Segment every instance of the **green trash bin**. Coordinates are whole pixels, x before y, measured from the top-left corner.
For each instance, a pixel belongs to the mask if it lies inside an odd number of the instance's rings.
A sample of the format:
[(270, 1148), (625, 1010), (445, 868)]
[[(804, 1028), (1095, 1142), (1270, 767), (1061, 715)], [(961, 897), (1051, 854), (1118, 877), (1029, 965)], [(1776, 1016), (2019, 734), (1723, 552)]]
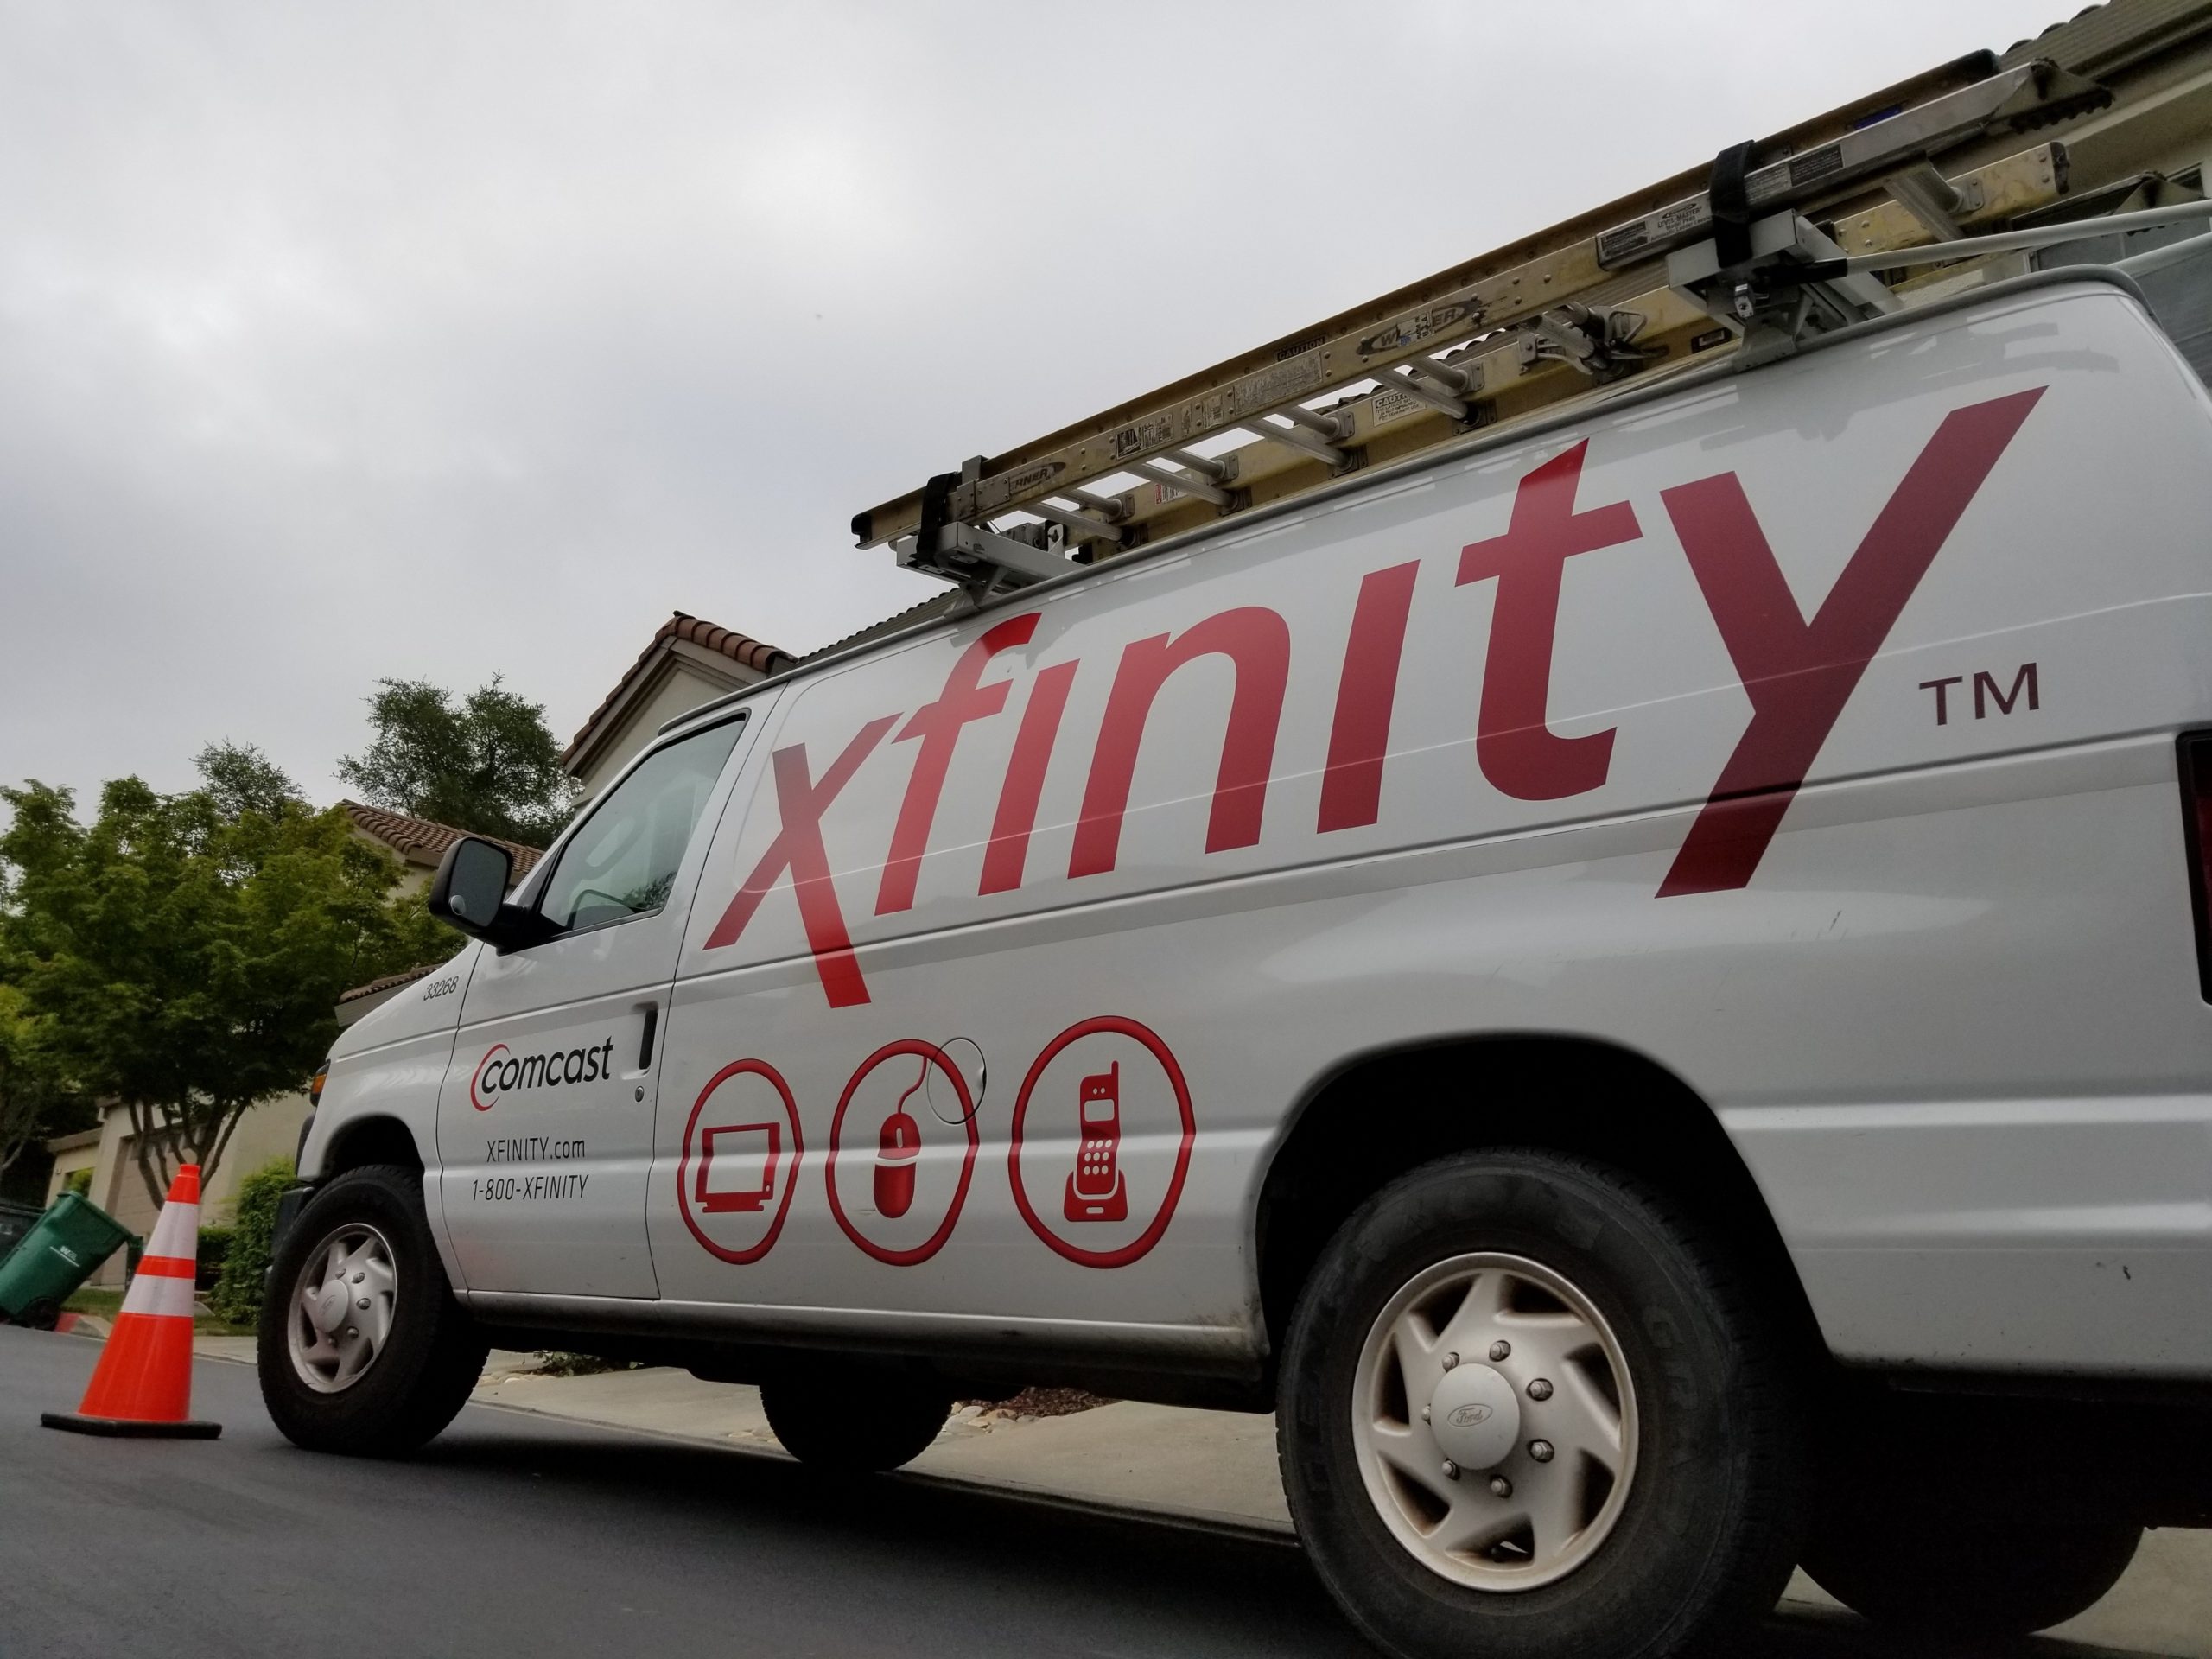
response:
[(63, 1192), (0, 1262), (0, 1321), (50, 1330), (56, 1322), (62, 1303), (85, 1282), (116, 1249), (135, 1236), (105, 1211), (74, 1192)]

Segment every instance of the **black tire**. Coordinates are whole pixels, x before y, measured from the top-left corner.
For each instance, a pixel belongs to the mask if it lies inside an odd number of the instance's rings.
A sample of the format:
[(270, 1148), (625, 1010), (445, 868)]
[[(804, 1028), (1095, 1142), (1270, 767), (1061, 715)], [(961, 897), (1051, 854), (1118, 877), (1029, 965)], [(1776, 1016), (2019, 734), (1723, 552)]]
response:
[(1980, 1519), (1946, 1518), (1938, 1509), (1916, 1505), (1882, 1524), (1821, 1527), (1807, 1547), (1804, 1568), (1824, 1590), (1868, 1619), (1898, 1630), (1955, 1638), (2017, 1638), (2063, 1623), (2100, 1602), (2125, 1573), (2139, 1547), (2142, 1527), (2101, 1521), (2012, 1527)]
[[(420, 1172), (396, 1166), (369, 1166), (344, 1173), (317, 1192), (303, 1208), (276, 1254), (257, 1330), (257, 1364), (263, 1398), (276, 1427), (294, 1443), (311, 1450), (362, 1456), (397, 1456), (416, 1450), (442, 1431), (457, 1414), (483, 1370), (488, 1345), (454, 1296), (437, 1253), (423, 1205)], [(397, 1272), (391, 1327), (383, 1347), (354, 1382), (339, 1392), (318, 1392), (299, 1374), (289, 1349), (288, 1323), (296, 1310), (296, 1281), (315, 1252), (339, 1230), (351, 1224), (374, 1227), (391, 1247)]]
[(949, 1390), (923, 1376), (856, 1363), (780, 1372), (760, 1383), (761, 1402), (772, 1428), (786, 1451), (804, 1464), (828, 1471), (848, 1474), (886, 1472), (912, 1461), (931, 1444), (949, 1417), (953, 1402)]
[[(1796, 1560), (1802, 1490), (1802, 1414), (1788, 1357), (1726, 1250), (1669, 1200), (1641, 1182), (1591, 1161), (1543, 1151), (1493, 1151), (1449, 1157), (1410, 1173), (1366, 1203), (1327, 1244), (1299, 1300), (1281, 1358), (1277, 1439), (1282, 1474), (1296, 1529), (1322, 1580), (1357, 1626), (1379, 1648), (1402, 1659), (1637, 1659), (1724, 1652), (1733, 1634), (1774, 1607)], [(1510, 1593), (1469, 1587), (1433, 1569), (1394, 1536), (1360, 1474), (1352, 1427), (1355, 1372), (1368, 1334), (1397, 1292), (1431, 1266), (1478, 1251), (1537, 1262), (1578, 1287), (1611, 1329), (1635, 1390), (1639, 1428), (1631, 1477), (1612, 1529), (1565, 1578)]]

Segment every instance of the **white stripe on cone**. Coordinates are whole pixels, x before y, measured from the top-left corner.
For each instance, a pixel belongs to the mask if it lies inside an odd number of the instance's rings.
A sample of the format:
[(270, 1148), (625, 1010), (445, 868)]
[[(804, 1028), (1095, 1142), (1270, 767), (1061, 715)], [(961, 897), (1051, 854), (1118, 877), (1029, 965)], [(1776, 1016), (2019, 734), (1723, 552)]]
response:
[(163, 1205), (144, 1254), (150, 1256), (170, 1256), (195, 1260), (200, 1207), (199, 1204), (171, 1201)]
[(194, 1311), (194, 1283), (193, 1279), (140, 1272), (132, 1278), (121, 1309), (122, 1314), (193, 1318)]

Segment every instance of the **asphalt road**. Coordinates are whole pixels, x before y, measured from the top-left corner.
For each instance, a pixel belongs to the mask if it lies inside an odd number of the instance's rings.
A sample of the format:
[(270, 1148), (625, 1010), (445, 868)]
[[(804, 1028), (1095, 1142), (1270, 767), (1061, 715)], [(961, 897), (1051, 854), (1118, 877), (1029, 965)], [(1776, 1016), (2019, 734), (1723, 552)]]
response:
[[(837, 1484), (774, 1456), (558, 1422), (534, 1414), (474, 1405), (415, 1460), (378, 1464), (307, 1454), (285, 1443), (267, 1421), (248, 1367), (203, 1359), (194, 1373), (194, 1414), (225, 1426), (218, 1442), (107, 1441), (39, 1427), (41, 1409), (73, 1409), (97, 1352), (83, 1340), (0, 1328), (0, 1657), (18, 1659), (208, 1659), (334, 1654), (360, 1659), (515, 1655), (545, 1659), (638, 1653), (766, 1656), (1367, 1656), (1289, 1543), (906, 1477)], [(1874, 1659), (1893, 1650), (1846, 1621), (1776, 1621), (1760, 1659)], [(2088, 1650), (2037, 1642), (2020, 1650), (2046, 1659)]]

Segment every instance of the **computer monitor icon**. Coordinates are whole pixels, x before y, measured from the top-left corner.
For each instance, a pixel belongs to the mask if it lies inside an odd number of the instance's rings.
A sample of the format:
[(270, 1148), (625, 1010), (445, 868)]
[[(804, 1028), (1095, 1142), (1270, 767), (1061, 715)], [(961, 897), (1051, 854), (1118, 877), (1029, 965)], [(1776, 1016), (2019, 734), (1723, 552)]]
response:
[(695, 1201), (705, 1213), (757, 1211), (764, 1208), (774, 1193), (783, 1126), (773, 1122), (707, 1128), (702, 1136), (702, 1153), (695, 1184)]

